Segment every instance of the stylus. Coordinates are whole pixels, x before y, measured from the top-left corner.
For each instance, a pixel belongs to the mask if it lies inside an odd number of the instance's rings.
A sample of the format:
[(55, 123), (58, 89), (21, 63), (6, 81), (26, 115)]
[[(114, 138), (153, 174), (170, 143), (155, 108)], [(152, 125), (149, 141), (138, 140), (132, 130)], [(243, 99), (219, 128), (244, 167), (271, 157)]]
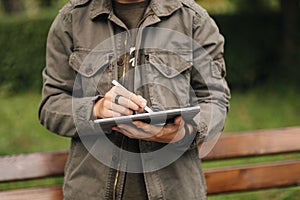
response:
[[(125, 87), (115, 80), (113, 80), (112, 83), (113, 85), (123, 88), (125, 90), (127, 90)], [(149, 112), (147, 113), (152, 113), (153, 112), (147, 105), (144, 109), (145, 109), (145, 111)]]

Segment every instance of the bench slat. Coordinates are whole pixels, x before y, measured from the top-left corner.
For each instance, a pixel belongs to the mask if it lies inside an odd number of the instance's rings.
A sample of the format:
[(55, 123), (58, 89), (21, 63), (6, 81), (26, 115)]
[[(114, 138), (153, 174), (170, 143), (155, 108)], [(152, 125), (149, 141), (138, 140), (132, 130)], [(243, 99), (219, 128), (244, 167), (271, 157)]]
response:
[[(295, 161), (287, 161), (268, 164), (260, 164), (243, 167), (227, 168), (222, 168), (210, 170), (205, 170), (205, 175), (207, 187), (207, 191), (209, 195), (214, 194), (230, 192), (245, 191), (270, 188), (291, 186), (300, 184), (300, 159)], [(56, 187), (25, 189), (15, 190), (3, 192), (0, 192), (0, 199), (3, 200), (34, 199), (49, 200), (57, 200), (62, 199), (62, 188), (58, 186)]]
[[(203, 160), (237, 157), (253, 155), (259, 155), (276, 153), (300, 151), (300, 127), (294, 127), (296, 128), (291, 128), (257, 131), (238, 134), (223, 134), (218, 141), (214, 148)], [(68, 155), (68, 151), (58, 151), (60, 152), (38, 153), (0, 157), (0, 182), (23, 180), (57, 176), (62, 176), (64, 172), (64, 168)]]
[(300, 185), (300, 160), (293, 161), (285, 161), (268, 164), (259, 164), (253, 165), (246, 167), (232, 167), (209, 170), (205, 170), (205, 175), (207, 186), (207, 190), (208, 194), (215, 194), (229, 192), (242, 191), (246, 191), (278, 187), (284, 187), (296, 185)]
[[(300, 184), (300, 160), (284, 161), (266, 164), (259, 164), (247, 166), (222, 168), (205, 170), (205, 175), (208, 194), (214, 194), (230, 192), (244, 191), (248, 191), (260, 189), (291, 186)], [(225, 134), (221, 136), (214, 148), (204, 159), (207, 160), (240, 157), (245, 156), (292, 152), (300, 151), (300, 127), (270, 130), (266, 130), (236, 134)], [(38, 153), (22, 155), (6, 156), (0, 157), (0, 182), (23, 180), (59, 176), (63, 176), (64, 168), (68, 155), (68, 151), (58, 151), (60, 152)], [(6, 200), (27, 199), (32, 199), (51, 200), (62, 199), (62, 193), (61, 186), (52, 187), (35, 188), (15, 190), (0, 192), (0, 199)]]
[[(207, 160), (227, 158), (233, 158), (245, 156), (258, 155), (268, 154), (283, 153), (300, 151), (300, 127), (292, 127), (294, 128), (276, 129), (247, 132), (236, 134), (223, 134), (218, 141), (211, 152), (207, 156), (202, 159)], [(199, 147), (199, 151), (201, 151), (201, 147)]]
[(4, 192), (0, 192), (0, 199), (3, 200), (18, 200), (23, 199), (34, 200), (38, 199), (39, 200), (61, 200), (63, 199), (62, 190), (61, 186), (56, 186), (54, 187), (37, 188), (25, 189), (13, 190)]
[(59, 176), (63, 175), (64, 171), (64, 167), (67, 159), (68, 153), (67, 151), (58, 151), (60, 152), (38, 153), (9, 156), (0, 157), (0, 182), (13, 181), (31, 179), (48, 177)]

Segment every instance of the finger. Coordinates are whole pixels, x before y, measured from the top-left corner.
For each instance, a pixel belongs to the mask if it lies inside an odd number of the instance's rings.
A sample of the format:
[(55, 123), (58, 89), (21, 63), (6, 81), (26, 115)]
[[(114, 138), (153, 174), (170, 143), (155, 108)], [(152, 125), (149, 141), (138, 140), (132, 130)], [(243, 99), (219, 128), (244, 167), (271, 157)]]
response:
[(122, 131), (119, 127), (115, 126), (113, 127), (112, 128), (113, 131), (121, 132)]
[(184, 123), (185, 123), (181, 116), (179, 116), (175, 118), (173, 123), (169, 123), (165, 125), (165, 134), (174, 134), (174, 133), (176, 134), (181, 131), (184, 127)]
[[(154, 135), (148, 132), (144, 132), (143, 130), (134, 128), (134, 127), (126, 125), (120, 124), (122, 125), (118, 125), (118, 128), (122, 131), (118, 131), (130, 138), (135, 139), (141, 139), (143, 140), (156, 142), (163, 143), (171, 143), (176, 142), (182, 139), (185, 136), (178, 135), (177, 132), (172, 134), (163, 134), (163, 132), (160, 132)], [(147, 127), (146, 125), (145, 127)]]
[[(187, 133), (186, 132), (184, 127), (185, 121), (181, 119), (177, 119), (179, 120), (176, 122), (180, 124), (177, 124), (177, 130), (175, 135), (170, 142), (171, 143), (177, 142), (183, 139)], [(176, 120), (175, 118), (174, 125)]]
[(147, 136), (149, 137), (143, 137), (135, 135), (134, 135), (131, 133), (125, 130), (121, 130), (120, 134), (121, 133), (131, 139), (135, 139), (147, 141), (154, 141), (155, 143), (155, 139), (152, 137)]
[(120, 124), (122, 125), (118, 125), (118, 129), (119, 128), (124, 131), (128, 134), (130, 134), (132, 138), (133, 137), (137, 139), (142, 139), (144, 140), (152, 136), (152, 135), (143, 131), (132, 126), (128, 125)]
[(120, 96), (118, 102), (118, 104), (126, 108), (128, 108), (132, 110), (136, 110), (135, 111), (139, 110), (140, 107), (129, 99), (123, 96)]
[(137, 139), (135, 136), (125, 130), (118, 128), (117, 131), (122, 134), (126, 136), (131, 139)]
[(130, 109), (121, 105), (120, 105), (113, 103), (112, 104), (112, 111), (117, 112), (123, 115), (131, 115), (135, 114), (132, 112), (134, 111)]
[(174, 134), (174, 133), (176, 134), (178, 132), (180, 125), (181, 124), (169, 123), (165, 125), (164, 128), (165, 134)]
[(131, 92), (120, 87), (115, 86), (113, 90), (114, 90), (115, 94), (117, 94), (121, 95), (126, 98), (128, 99), (135, 104), (140, 107), (143, 108), (147, 105), (147, 101), (143, 98), (142, 97)]
[(147, 106), (147, 100), (145, 100), (142, 96), (138, 95), (136, 96), (141, 100), (139, 101), (145, 102), (141, 105), (143, 106), (140, 106), (138, 112), (143, 112), (145, 107)]
[(118, 117), (122, 116), (119, 112), (115, 112), (109, 109), (105, 109), (101, 111), (101, 114), (102, 118), (107, 118)]
[(114, 113), (118, 113), (117, 115), (111, 116), (109, 117), (116, 117), (120, 115), (132, 115), (133, 113), (133, 111), (123, 106), (116, 104), (115, 103), (108, 100), (105, 100), (103, 103), (103, 109), (104, 111), (102, 112), (109, 110)]
[(159, 138), (158, 139), (162, 140), (162, 139), (166, 141), (166, 143), (172, 143), (177, 142), (184, 138), (185, 134), (185, 131), (183, 126), (173, 125), (175, 124), (170, 124), (164, 128), (164, 135), (155, 135)]
[(177, 128), (181, 129), (184, 129), (184, 126), (186, 122), (183, 120), (182, 116), (178, 116), (180, 117), (176, 117), (174, 121), (174, 124), (180, 127)]
[(134, 121), (133, 124), (137, 126), (136, 127), (140, 129), (153, 135), (157, 135), (159, 133), (163, 131), (163, 127), (159, 126), (157, 126), (146, 123), (139, 121)]
[(169, 143), (176, 139), (176, 141), (177, 141), (183, 137), (179, 137), (179, 139), (177, 139), (178, 129), (179, 125), (169, 124), (168, 125), (164, 127), (152, 125), (138, 121), (134, 121), (136, 122), (133, 122), (136, 126), (144, 131), (152, 134), (153, 135), (149, 140), (162, 143)]
[(182, 116), (179, 116), (175, 118), (174, 123), (174, 124), (179, 125), (182, 123), (180, 122), (184, 122), (182, 118)]

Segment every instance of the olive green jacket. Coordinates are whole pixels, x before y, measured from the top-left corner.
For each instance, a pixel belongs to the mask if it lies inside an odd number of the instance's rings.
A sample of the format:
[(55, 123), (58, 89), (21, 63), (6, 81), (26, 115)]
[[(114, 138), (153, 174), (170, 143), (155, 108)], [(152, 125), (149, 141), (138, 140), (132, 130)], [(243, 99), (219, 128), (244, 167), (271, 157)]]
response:
[[(192, 0), (152, 0), (140, 25), (136, 36), (134, 56), (135, 61), (134, 72), (134, 92), (147, 98), (149, 106), (154, 110), (167, 109), (199, 105), (201, 110), (199, 115), (194, 119), (193, 123), (197, 133), (177, 159), (170, 159), (169, 165), (160, 165), (161, 155), (141, 156), (142, 166), (145, 170), (144, 179), (149, 199), (206, 199), (206, 188), (200, 161), (198, 154), (197, 145), (217, 136), (223, 129), (228, 108), (230, 94), (225, 78), (226, 73), (223, 55), (224, 40), (215, 23), (203, 9)], [(93, 122), (92, 110), (95, 102), (109, 91), (112, 86), (111, 81), (119, 77), (118, 70), (125, 43), (131, 35), (122, 21), (118, 19), (112, 10), (111, 0), (71, 0), (60, 12), (53, 23), (48, 36), (46, 66), (43, 72), (44, 84), (42, 98), (39, 111), (40, 122), (49, 130), (62, 136), (71, 137), (72, 141), (69, 157), (65, 170), (64, 193), (64, 199), (121, 199), (125, 168), (120, 170), (120, 174), (111, 168), (118, 165), (121, 159), (118, 148), (114, 149), (106, 148), (107, 138), (119, 147), (125, 137), (110, 130), (103, 130)], [(168, 145), (139, 140), (140, 152), (146, 153), (153, 152)], [(115, 37), (113, 42), (107, 42), (116, 32), (120, 33), (123, 29), (124, 34)], [(105, 162), (101, 162), (103, 151), (107, 157)], [(176, 148), (181, 148), (181, 142), (174, 144)], [(119, 178), (115, 183), (117, 173)], [(126, 52), (129, 52), (130, 43)]]

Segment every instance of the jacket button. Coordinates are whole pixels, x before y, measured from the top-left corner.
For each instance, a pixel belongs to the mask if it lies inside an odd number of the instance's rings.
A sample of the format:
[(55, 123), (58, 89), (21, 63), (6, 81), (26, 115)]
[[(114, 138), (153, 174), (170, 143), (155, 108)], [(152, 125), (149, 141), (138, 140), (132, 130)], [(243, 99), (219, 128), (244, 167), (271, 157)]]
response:
[(224, 78), (226, 74), (225, 71), (225, 70), (222, 69), (221, 72), (221, 76)]
[(112, 158), (113, 163), (114, 162), (117, 162), (118, 161), (118, 157), (114, 155)]
[(152, 147), (152, 143), (150, 142), (146, 142), (145, 145), (147, 148), (151, 148)]
[(117, 62), (118, 67), (119, 66), (123, 66), (124, 62), (123, 58), (120, 57), (118, 61)]
[(93, 73), (93, 69), (91, 68), (86, 68), (85, 72), (87, 73), (85, 74), (91, 75)]
[(166, 75), (170, 76), (171, 75), (171, 71), (168, 67), (165, 72), (166, 74)]

